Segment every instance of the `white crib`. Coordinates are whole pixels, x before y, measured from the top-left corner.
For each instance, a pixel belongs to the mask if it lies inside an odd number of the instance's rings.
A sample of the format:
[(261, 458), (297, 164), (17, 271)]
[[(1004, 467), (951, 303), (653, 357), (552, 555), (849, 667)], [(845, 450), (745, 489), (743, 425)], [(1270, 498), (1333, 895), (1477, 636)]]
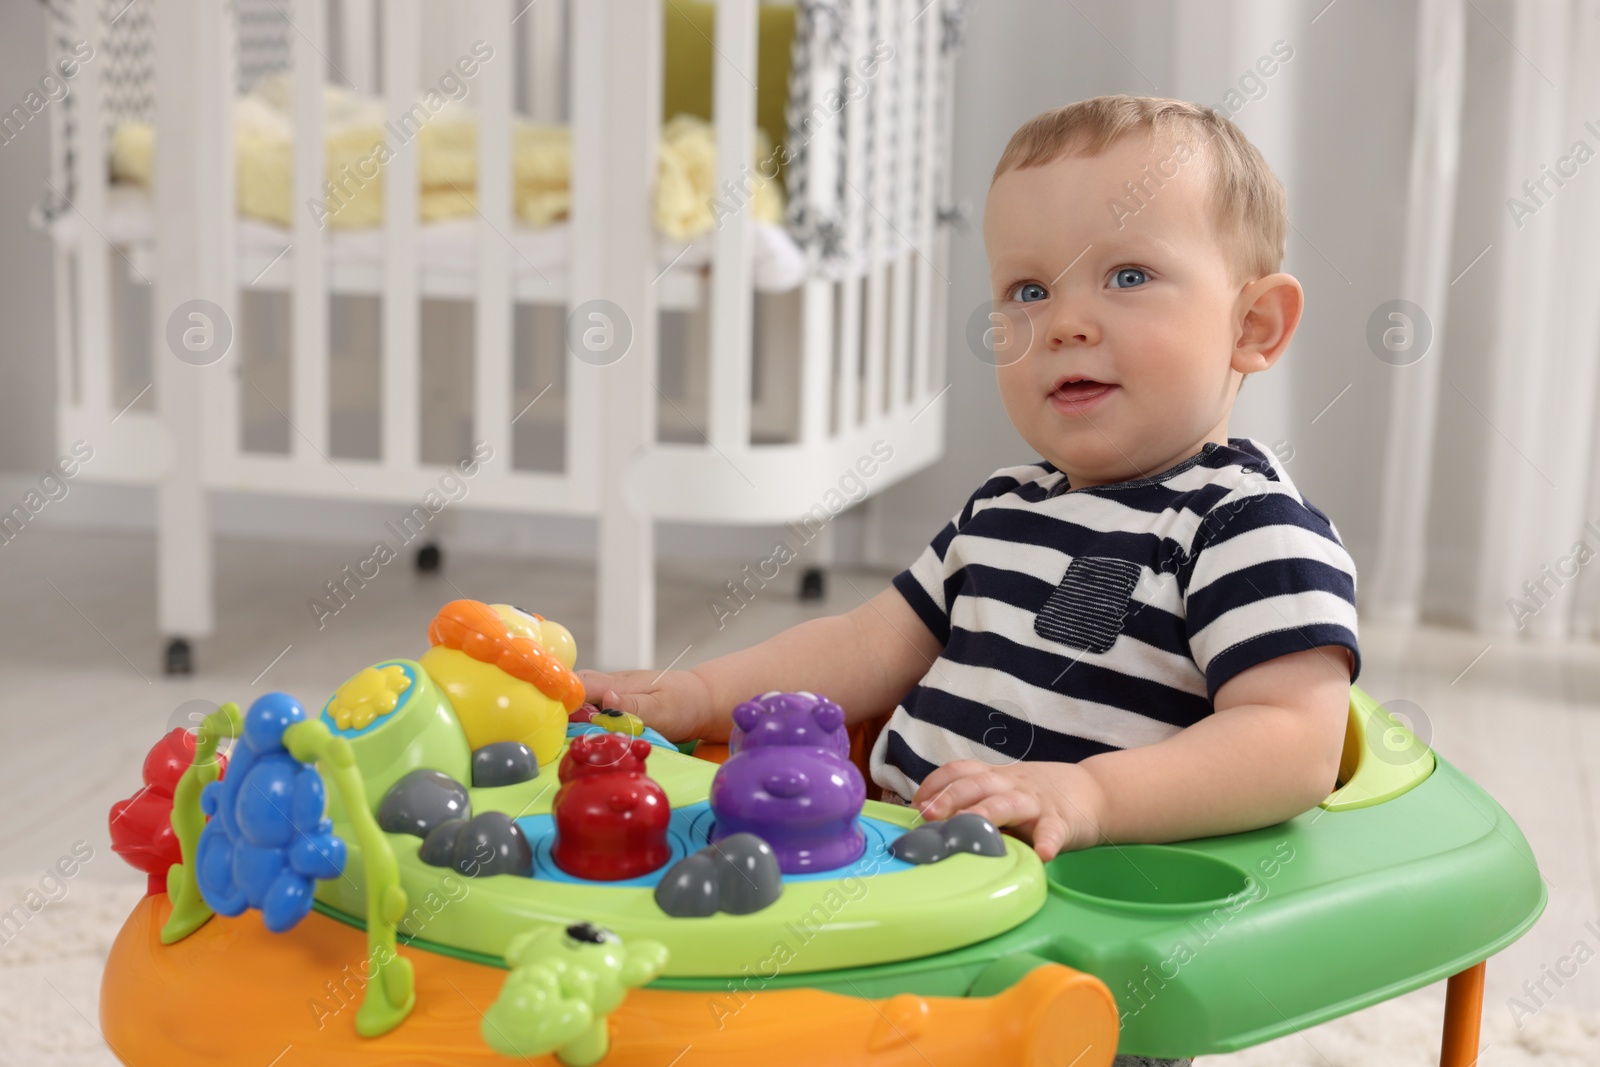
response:
[[(952, 57), (961, 22), (960, 0), (805, 0), (795, 30), (815, 60), (798, 68), (814, 110), (805, 140), (807, 180), (789, 210), (804, 226), (804, 280), (788, 294), (757, 294), (751, 255), (759, 225), (742, 210), (677, 257), (654, 228), (650, 200), (660, 126), (663, 11), (657, 0), (265, 0), (285, 21), (293, 94), (293, 205), (323, 195), (323, 87), (330, 71), (382, 92), (391, 117), (404, 113), (430, 74), (420, 64), (441, 33), (488, 42), (504, 61), (483, 63), (472, 89), (478, 124), (478, 218), (455, 226), (467, 242), (447, 257), (419, 218), (416, 144), (395, 144), (385, 168), (383, 226), (366, 235), (332, 234), (300, 207), (274, 244), (236, 216), (232, 105), (250, 49), (245, 0), (56, 0), (50, 65), (82, 40), (96, 49), (51, 117), (57, 146), (47, 224), (55, 240), (59, 440), (95, 446), (81, 477), (158, 486), (158, 625), (169, 641), (169, 669), (183, 670), (188, 641), (213, 629), (210, 489), (418, 503), (450, 467), (422, 445), (431, 411), (418, 344), (423, 302), (452, 299), (471, 309), (472, 342), (450, 379), (470, 379), (468, 441), (488, 443), (498, 458), (475, 473), (464, 507), (598, 516), (598, 666), (640, 666), (654, 661), (653, 520), (779, 524), (814, 515), (828, 488), (881, 438), (895, 456), (867, 485), (873, 494), (934, 461), (943, 449), (944, 198), (946, 194)], [(573, 149), (571, 222), (538, 238), (565, 247), (542, 268), (531, 263), (511, 211), (511, 120), (518, 103), (535, 118), (570, 122)], [(758, 0), (718, 0), (715, 13), (714, 121), (718, 178), (737, 185), (753, 150)], [(377, 303), (368, 323), (380, 365), (374, 456), (336, 456), (329, 429), (346, 383), (330, 350), (330, 308), (352, 295)], [(292, 431), (280, 452), (248, 447), (249, 409), (267, 395), (238, 371), (253, 344), (240, 308), (266, 291), (288, 298), (283, 405), (269, 403)], [(632, 328), (624, 358), (579, 358), (570, 345), (517, 345), (518, 316), (568, 312), (593, 300), (609, 300)], [(152, 193), (141, 200), (109, 182), (105, 131), (140, 102), (140, 69), (153, 73), (153, 116), (159, 139)], [(172, 311), (195, 298), (212, 302), (238, 329), (229, 355), (208, 366), (176, 359), (164, 339)], [(517, 423), (542, 426), (564, 444), (557, 470), (517, 466)], [(669, 396), (659, 367), (662, 313), (679, 314), (687, 367)], [(127, 367), (126, 303), (145, 289), (149, 382)], [(886, 41), (895, 52), (836, 115), (826, 109), (852, 64)], [(806, 104), (790, 96), (791, 138)]]

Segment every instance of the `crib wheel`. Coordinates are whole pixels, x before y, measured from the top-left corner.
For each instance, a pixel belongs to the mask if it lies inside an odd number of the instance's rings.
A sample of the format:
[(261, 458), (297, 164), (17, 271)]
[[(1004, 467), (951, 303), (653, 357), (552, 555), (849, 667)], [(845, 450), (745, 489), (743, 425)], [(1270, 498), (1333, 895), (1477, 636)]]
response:
[(168, 675), (192, 675), (192, 650), (188, 641), (180, 637), (175, 637), (170, 639), (166, 647), (164, 657), (164, 673)]
[(416, 553), (415, 562), (415, 568), (418, 573), (437, 573), (442, 567), (442, 551), (438, 545), (430, 542), (419, 547)]
[(818, 600), (823, 599), (825, 592), (825, 570), (820, 567), (808, 567), (802, 574), (799, 596), (801, 600)]

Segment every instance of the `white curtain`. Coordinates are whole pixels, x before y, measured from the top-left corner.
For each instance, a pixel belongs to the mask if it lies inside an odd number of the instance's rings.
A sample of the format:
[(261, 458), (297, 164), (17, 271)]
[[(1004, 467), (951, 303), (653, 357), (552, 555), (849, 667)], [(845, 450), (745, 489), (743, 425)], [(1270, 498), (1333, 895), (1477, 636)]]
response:
[[(1411, 168), (1401, 279), (1405, 297), (1431, 312), (1433, 343), (1423, 359), (1393, 369), (1375, 564), (1362, 578), (1363, 611), (1371, 617), (1404, 620), (1447, 615), (1486, 633), (1548, 638), (1600, 636), (1600, 454), (1597, 443), (1600, 367), (1600, 0), (1505, 0), (1498, 4), (1469, 5), (1466, 0), (1419, 0)], [(1465, 204), (1456, 196), (1465, 175), (1488, 173), (1499, 186), (1498, 220), (1487, 232), (1482, 224), (1483, 196)], [(1510, 45), (1503, 64), (1474, 66), (1472, 77), (1502, 80), (1498, 86), (1468, 85), (1466, 57), (1492, 50), (1493, 38), (1476, 48), (1477, 35), (1498, 35)]]

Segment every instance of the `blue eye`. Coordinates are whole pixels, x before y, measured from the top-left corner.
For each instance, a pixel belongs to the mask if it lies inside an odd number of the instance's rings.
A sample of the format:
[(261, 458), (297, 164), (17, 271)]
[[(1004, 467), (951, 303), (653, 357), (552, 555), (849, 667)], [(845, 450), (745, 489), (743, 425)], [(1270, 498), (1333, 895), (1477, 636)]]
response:
[(1133, 267), (1124, 267), (1115, 272), (1112, 277), (1112, 288), (1131, 288), (1142, 284), (1148, 280), (1148, 275), (1142, 269)]
[(1029, 282), (1016, 287), (1014, 298), (1020, 302), (1036, 302), (1049, 296), (1047, 291), (1041, 284)]

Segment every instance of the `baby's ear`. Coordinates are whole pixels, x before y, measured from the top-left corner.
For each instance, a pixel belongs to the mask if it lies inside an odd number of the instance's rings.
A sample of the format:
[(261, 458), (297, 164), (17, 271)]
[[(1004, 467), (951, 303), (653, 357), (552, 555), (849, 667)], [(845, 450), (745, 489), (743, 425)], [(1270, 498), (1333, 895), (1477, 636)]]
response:
[(831, 733), (842, 725), (844, 720), (843, 711), (839, 705), (824, 700), (813, 711), (814, 722), (825, 732)]
[(764, 708), (757, 701), (747, 701), (735, 707), (732, 717), (736, 725), (742, 730), (748, 733), (754, 730), (764, 714)]

